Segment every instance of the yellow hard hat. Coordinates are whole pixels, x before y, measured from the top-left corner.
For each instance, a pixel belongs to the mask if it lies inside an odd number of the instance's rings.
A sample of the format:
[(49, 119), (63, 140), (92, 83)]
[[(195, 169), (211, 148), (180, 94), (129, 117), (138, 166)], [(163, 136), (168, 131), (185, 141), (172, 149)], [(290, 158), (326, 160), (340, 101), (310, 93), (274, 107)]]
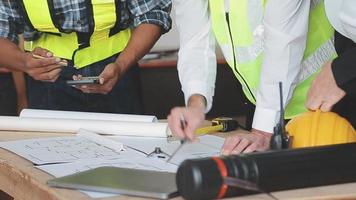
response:
[(286, 129), (292, 138), (292, 148), (307, 147), (325, 145), (345, 143), (356, 142), (356, 135), (355, 131), (353, 127), (348, 121), (337, 114), (332, 112), (322, 112), (319, 110), (315, 111), (309, 111), (302, 114), (290, 120), (286, 126)]

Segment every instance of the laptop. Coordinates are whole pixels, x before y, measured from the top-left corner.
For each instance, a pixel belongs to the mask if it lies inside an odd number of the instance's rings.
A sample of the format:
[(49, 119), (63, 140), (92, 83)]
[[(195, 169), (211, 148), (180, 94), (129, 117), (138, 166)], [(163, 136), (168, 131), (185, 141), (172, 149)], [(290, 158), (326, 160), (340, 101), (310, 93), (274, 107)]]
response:
[(178, 195), (175, 179), (175, 173), (142, 170), (113, 167), (100, 167), (98, 168), (81, 172), (71, 175), (53, 179), (48, 181), (47, 184), (52, 187), (56, 187), (72, 189), (77, 189), (89, 191), (112, 193), (127, 195), (164, 199), (172, 198)]

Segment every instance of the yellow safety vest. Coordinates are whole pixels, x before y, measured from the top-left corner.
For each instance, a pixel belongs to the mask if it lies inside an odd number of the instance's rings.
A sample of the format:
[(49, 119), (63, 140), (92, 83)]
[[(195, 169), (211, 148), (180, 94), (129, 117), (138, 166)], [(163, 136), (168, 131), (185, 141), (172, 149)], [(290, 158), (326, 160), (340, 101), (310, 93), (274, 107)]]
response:
[(43, 48), (53, 52), (54, 56), (66, 59), (72, 61), (77, 68), (81, 68), (108, 58), (122, 51), (126, 47), (131, 35), (131, 29), (122, 30), (118, 30), (118, 19), (117, 15), (120, 1), (114, 0), (91, 0), (94, 23), (95, 24), (91, 31), (92, 33), (83, 37), (79, 34), (74, 32), (70, 33), (65, 33), (58, 28), (59, 26), (53, 18), (54, 15), (53, 10), (49, 5), (47, 0), (22, 0), (25, 13), (27, 14), (28, 21), (32, 25), (34, 29), (42, 33), (39, 39), (25, 42), (25, 50), (30, 51), (37, 47)]
[[(263, 28), (262, 23), (264, 12), (264, 6), (265, 2), (262, 0), (230, 0), (230, 12), (226, 14), (224, 0), (209, 0), (209, 4), (214, 34), (223, 52), (224, 56), (235, 75), (240, 82), (244, 92), (248, 99), (254, 104), (256, 100), (255, 95), (258, 87), (261, 67), (263, 59), (263, 34), (259, 33)], [(334, 31), (325, 14), (323, 0), (313, 0), (309, 20), (309, 28), (307, 42), (300, 73), (297, 82), (298, 84), (295, 89), (292, 97), (286, 108), (285, 114), (286, 118), (291, 118), (307, 110), (304, 105), (309, 87), (316, 74), (325, 63), (335, 57), (336, 54), (333, 43), (333, 37)]]

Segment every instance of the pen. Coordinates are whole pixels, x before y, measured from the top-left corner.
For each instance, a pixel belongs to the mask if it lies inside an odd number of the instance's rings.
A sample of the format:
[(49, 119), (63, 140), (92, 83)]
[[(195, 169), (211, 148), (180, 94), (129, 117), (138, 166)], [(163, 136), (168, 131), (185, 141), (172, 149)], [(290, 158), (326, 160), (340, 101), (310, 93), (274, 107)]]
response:
[[(40, 59), (44, 59), (47, 58), (36, 54), (32, 54), (33, 59), (34, 58)], [(68, 66), (68, 63), (65, 61), (62, 60), (58, 63), (63, 66)]]
[[(183, 115), (180, 115), (180, 125), (182, 130), (184, 131), (186, 127), (187, 122), (186, 121)], [(181, 139), (180, 142), (182, 144), (184, 144), (186, 141), (186, 139)]]
[[(180, 146), (174, 151), (166, 162), (170, 162), (170, 161), (176, 154), (187, 141), (187, 139), (181, 139), (180, 142)], [(182, 130), (184, 130), (186, 126), (186, 122), (187, 123), (185, 120), (183, 115), (180, 115), (180, 125)]]

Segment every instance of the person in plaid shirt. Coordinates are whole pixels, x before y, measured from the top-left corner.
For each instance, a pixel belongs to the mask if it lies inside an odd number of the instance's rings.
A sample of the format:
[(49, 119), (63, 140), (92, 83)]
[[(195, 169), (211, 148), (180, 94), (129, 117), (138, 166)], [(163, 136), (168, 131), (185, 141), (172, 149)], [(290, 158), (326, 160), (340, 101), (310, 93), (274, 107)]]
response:
[[(0, 66), (6, 66), (12, 69), (24, 71), (27, 75), (27, 85), (30, 108), (122, 113), (138, 113), (142, 112), (137, 61), (147, 53), (161, 35), (170, 30), (171, 22), (169, 15), (171, 8), (171, 0), (79, 0), (75, 1), (55, 0), (24, 0), (20, 1), (0, 0)], [(81, 76), (100, 76), (100, 85), (86, 85), (74, 88), (65, 84), (65, 80), (75, 79)], [(31, 41), (38, 45), (30, 51), (24, 52), (17, 47), (18, 37), (22, 32), (26, 41)], [(69, 52), (70, 46), (62, 38), (75, 38), (78, 48), (73, 50), (68, 58), (59, 57), (56, 52)], [(92, 43), (99, 38), (97, 32), (110, 30), (109, 34), (103, 41), (108, 43), (100, 44), (96, 47)], [(87, 59), (94, 62), (88, 62), (83, 66), (77, 67), (75, 61), (77, 54), (91, 48), (91, 54), (80, 53), (80, 60)], [(108, 56), (100, 56), (116, 48), (117, 42), (125, 44), (123, 49), (115, 53), (114, 51)], [(122, 42), (126, 37), (120, 37), (129, 30), (133, 29), (127, 38), (127, 43)], [(111, 38), (117, 38), (116, 42), (110, 43)], [(44, 57), (39, 59), (38, 56)]]

